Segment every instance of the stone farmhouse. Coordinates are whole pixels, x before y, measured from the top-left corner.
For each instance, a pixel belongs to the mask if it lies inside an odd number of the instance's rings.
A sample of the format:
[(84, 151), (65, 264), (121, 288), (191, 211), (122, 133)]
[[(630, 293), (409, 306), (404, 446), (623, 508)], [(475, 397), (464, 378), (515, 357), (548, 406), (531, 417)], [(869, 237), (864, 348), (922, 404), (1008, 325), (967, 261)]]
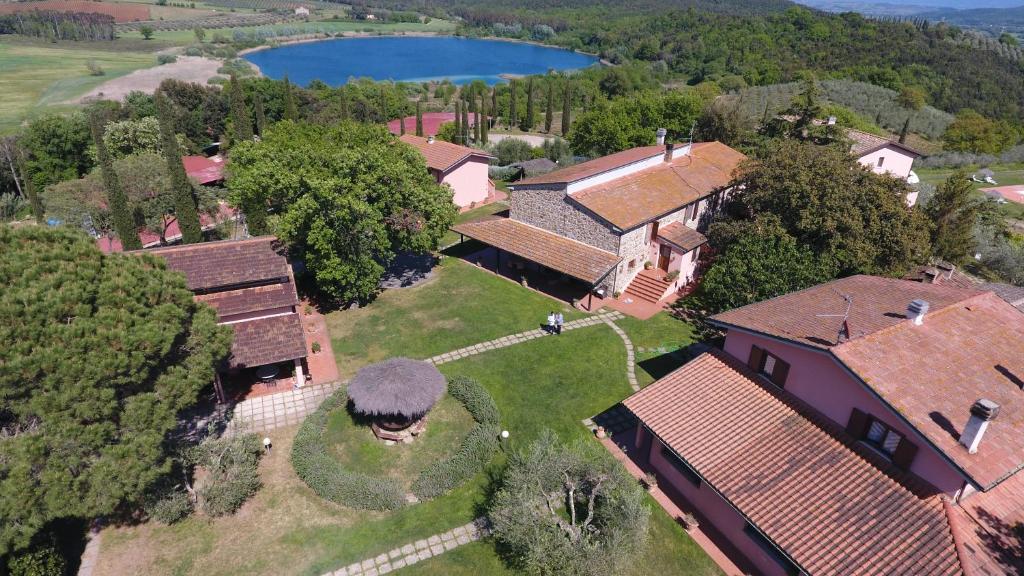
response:
[(425, 138), (406, 134), (399, 137), (402, 142), (415, 148), (424, 157), (429, 171), (435, 178), (438, 183), (447, 185), (453, 190), (454, 196), (453, 201), (461, 209), (484, 203), (494, 195), (494, 184), (490, 180), (488, 174), (489, 161), (493, 156), (482, 150), (463, 146), (437, 139), (431, 136)]
[(724, 348), (704, 354), (623, 401), (639, 423), (634, 433), (624, 432), (635, 460), (658, 476), (660, 486), (685, 509), (693, 510), (745, 569), (758, 574), (1020, 574), (1024, 568), (1019, 530), (1024, 512), (1024, 315), (993, 292), (879, 277), (853, 276), (719, 314), (709, 320), (726, 333)]
[(728, 193), (734, 170), (746, 156), (718, 141), (685, 145), (662, 144), (634, 148), (510, 184), (509, 218), (493, 217), (457, 225), (453, 230), (502, 251), (574, 278), (589, 292), (601, 294), (625, 293), (640, 301), (657, 302), (693, 281), (701, 248), (708, 241), (702, 233)]

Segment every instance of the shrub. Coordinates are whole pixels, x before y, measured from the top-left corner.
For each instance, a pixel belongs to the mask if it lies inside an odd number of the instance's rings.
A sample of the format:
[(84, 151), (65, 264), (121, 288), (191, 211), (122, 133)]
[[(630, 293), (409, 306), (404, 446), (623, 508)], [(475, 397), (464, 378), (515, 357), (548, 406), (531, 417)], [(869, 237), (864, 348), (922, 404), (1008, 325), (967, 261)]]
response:
[(448, 385), (448, 393), (462, 404), (479, 424), (491, 424), (497, 426), (500, 422), (500, 413), (492, 397), (483, 386), (474, 380), (463, 376), (457, 376), (450, 379)]
[(169, 64), (177, 62), (177, 57), (175, 55), (167, 54), (159, 54), (157, 57), (157, 61), (159, 65)]
[(533, 150), (529, 143), (517, 138), (505, 138), (495, 145), (494, 150), (499, 165), (504, 166), (518, 162), (529, 160), (533, 158)]
[(196, 448), (196, 463), (208, 472), (197, 485), (196, 489), (202, 510), (210, 516), (221, 516), (233, 513), (240, 508), (245, 501), (257, 492), (261, 485), (257, 468), (262, 449), (259, 439), (253, 434), (207, 439)]
[(156, 494), (144, 504), (144, 510), (149, 517), (163, 524), (170, 525), (183, 519), (193, 512), (193, 502), (187, 493), (174, 487)]
[(202, 56), (203, 52), (201, 48), (193, 46), (189, 46), (183, 53), (187, 56)]
[(24, 551), (11, 554), (8, 563), (8, 572), (10, 576), (63, 576), (66, 568), (66, 563), (57, 546), (55, 539), (51, 536)]
[(381, 510), (394, 510), (406, 504), (402, 488), (394, 481), (344, 470), (337, 461), (330, 456), (323, 440), (323, 433), (330, 411), (345, 407), (347, 396), (343, 391), (338, 391), (322, 403), (317, 411), (307, 417), (295, 437), (291, 457), (293, 467), (300, 478), (321, 498), (354, 508)]
[(319, 342), (314, 342), (312, 345), (312, 352), (315, 354), (320, 352), (322, 348)]
[(91, 59), (86, 62), (86, 66), (88, 71), (90, 75), (95, 76), (101, 76), (105, 74), (104, 69), (94, 60)]

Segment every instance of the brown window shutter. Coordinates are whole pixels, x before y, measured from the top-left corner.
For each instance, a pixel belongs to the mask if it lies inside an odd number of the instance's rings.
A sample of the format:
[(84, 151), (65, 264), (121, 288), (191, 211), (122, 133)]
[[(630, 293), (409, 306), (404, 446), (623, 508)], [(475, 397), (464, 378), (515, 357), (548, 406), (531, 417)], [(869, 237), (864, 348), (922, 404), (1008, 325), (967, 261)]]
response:
[(908, 470), (918, 450), (917, 446), (903, 437), (893, 454), (892, 462), (901, 469)]
[(853, 408), (846, 429), (855, 439), (861, 439), (865, 437), (869, 423), (868, 415), (859, 409)]
[(781, 388), (784, 388), (790, 367), (788, 363), (776, 358), (775, 366), (772, 374), (770, 378), (772, 382)]
[(759, 371), (763, 361), (765, 352), (763, 349), (753, 344), (748, 361), (748, 366), (755, 371)]

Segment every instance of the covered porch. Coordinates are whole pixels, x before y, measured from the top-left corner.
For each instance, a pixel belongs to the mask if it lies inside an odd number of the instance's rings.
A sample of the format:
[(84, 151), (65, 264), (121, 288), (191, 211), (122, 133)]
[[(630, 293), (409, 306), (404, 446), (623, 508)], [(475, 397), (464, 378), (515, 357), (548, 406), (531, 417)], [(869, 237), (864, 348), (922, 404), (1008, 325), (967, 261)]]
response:
[(460, 244), (469, 238), (482, 244), (481, 249), (462, 256), (467, 259), (524, 285), (559, 299), (574, 303), (578, 301), (583, 309), (592, 311), (595, 291), (599, 297), (608, 289), (602, 285), (622, 259), (617, 255), (521, 222), (501, 217), (490, 217), (457, 225), (451, 229), (460, 235)]
[(285, 391), (305, 385), (307, 375), (305, 361), (307, 354), (306, 340), (298, 313), (290, 312), (257, 319), (225, 323), (233, 329), (234, 335), (230, 355), (225, 366), (216, 376), (214, 385), (218, 403)]

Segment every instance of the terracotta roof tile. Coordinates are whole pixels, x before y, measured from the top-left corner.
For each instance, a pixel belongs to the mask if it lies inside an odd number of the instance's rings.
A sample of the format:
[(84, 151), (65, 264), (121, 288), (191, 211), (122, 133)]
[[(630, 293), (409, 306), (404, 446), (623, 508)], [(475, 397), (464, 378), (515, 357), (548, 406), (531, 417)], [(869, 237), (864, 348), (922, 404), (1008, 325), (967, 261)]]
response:
[(569, 197), (622, 230), (627, 230), (680, 208), (726, 187), (731, 181), (734, 170), (746, 157), (742, 154), (718, 142), (693, 144), (690, 153), (622, 177), (573, 193)]
[(962, 574), (961, 568), (942, 506), (937, 498), (920, 499), (787, 404), (788, 393), (767, 389), (747, 368), (722, 351), (706, 353), (623, 402), (656, 435), (809, 574)]
[(689, 227), (682, 223), (677, 221), (657, 230), (659, 239), (666, 241), (682, 249), (684, 252), (692, 250), (706, 243), (707, 239), (704, 235)]
[(185, 245), (147, 250), (147, 253), (158, 255), (164, 258), (169, 269), (181, 272), (185, 275), (188, 288), (196, 292), (205, 292), (227, 287), (289, 278), (289, 264), (276, 237), (264, 236), (242, 240), (232, 240)]
[(451, 228), (456, 232), (545, 266), (594, 285), (607, 275), (621, 260), (617, 255), (530, 225), (511, 219), (499, 217), (490, 217), (457, 225)]
[(196, 300), (206, 303), (213, 307), (221, 318), (234, 315), (296, 305), (298, 300), (294, 285), (290, 282), (275, 284), (197, 295)]
[(275, 316), (230, 324), (235, 333), (229, 363), (232, 368), (254, 367), (306, 357), (305, 341), (299, 317), (295, 312), (287, 315)]
[(901, 149), (915, 156), (920, 156), (921, 154), (913, 149), (892, 139), (872, 134), (855, 129), (847, 128), (846, 131), (847, 138), (852, 141), (851, 150), (851, 154), (858, 157), (865, 155), (890, 145)]
[(546, 184), (567, 184), (658, 156), (663, 155), (665, 150), (664, 146), (657, 145), (633, 148), (609, 155), (597, 158), (545, 174), (521, 180), (515, 185)]
[(485, 151), (458, 145), (435, 138), (432, 143), (425, 138), (407, 134), (398, 138), (403, 142), (416, 148), (424, 157), (429, 168), (441, 171), (445, 171), (455, 166), (471, 156), (477, 156), (485, 158), (494, 157)]

